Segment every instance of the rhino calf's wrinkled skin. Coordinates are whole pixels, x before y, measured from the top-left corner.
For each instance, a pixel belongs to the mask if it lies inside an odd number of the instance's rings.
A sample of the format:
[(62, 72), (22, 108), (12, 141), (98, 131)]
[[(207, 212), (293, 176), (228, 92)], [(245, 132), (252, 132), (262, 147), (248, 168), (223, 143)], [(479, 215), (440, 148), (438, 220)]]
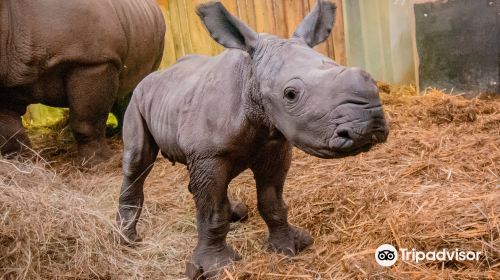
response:
[(163, 16), (155, 0), (35, 0), (0, 0), (0, 154), (7, 155), (22, 152), (23, 148), (30, 145), (21, 123), (21, 117), (29, 104), (41, 103), (51, 106), (70, 108), (69, 123), (78, 145), (79, 163), (89, 166), (96, 164), (110, 157), (111, 153), (105, 141), (105, 126), (108, 114), (116, 100), (129, 94), (144, 77), (158, 68), (162, 57), (164, 41), (165, 27)]
[(246, 206), (229, 198), (226, 192), (229, 182), (248, 167), (253, 171), (257, 186), (258, 209), (269, 229), (269, 248), (293, 256), (312, 243), (312, 237), (304, 230), (290, 225), (287, 220), (287, 207), (283, 199), (283, 185), (290, 165), (292, 145), (319, 158), (338, 158), (357, 154), (386, 139), (388, 130), (374, 80), (364, 70), (344, 67), (311, 49), (327, 38), (334, 23), (336, 6), (329, 2), (319, 0), (314, 9), (302, 22), (291, 39), (283, 39), (267, 34), (258, 34), (232, 15), (219, 3), (210, 3), (199, 6), (197, 11), (214, 40), (229, 49), (217, 56), (211, 57), (193, 55), (182, 59), (169, 69), (151, 74), (141, 82), (135, 91), (125, 116), (123, 168), (124, 178), (119, 202), (118, 223), (130, 243), (140, 240), (135, 228), (144, 202), (143, 184), (159, 152), (171, 161), (186, 164), (190, 175), (189, 189), (195, 199), (198, 237), (198, 242), (187, 268), (187, 274), (192, 279), (216, 275), (221, 267), (241, 258), (225, 241), (230, 222), (246, 217)]

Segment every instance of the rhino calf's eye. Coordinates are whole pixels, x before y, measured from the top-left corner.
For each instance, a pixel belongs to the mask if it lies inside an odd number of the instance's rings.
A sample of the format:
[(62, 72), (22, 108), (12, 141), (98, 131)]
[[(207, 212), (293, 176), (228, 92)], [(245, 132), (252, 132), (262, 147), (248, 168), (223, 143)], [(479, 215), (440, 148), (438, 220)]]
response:
[(284, 92), (284, 98), (285, 98), (290, 101), (294, 101), (296, 100), (298, 95), (298, 91), (294, 88), (289, 88), (291, 87), (287, 88), (286, 88)]

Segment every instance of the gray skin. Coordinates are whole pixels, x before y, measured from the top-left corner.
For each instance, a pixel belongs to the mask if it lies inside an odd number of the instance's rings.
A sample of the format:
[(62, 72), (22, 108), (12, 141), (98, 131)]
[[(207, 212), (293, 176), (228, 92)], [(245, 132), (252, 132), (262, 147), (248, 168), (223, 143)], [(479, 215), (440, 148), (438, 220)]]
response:
[(151, 74), (137, 86), (125, 115), (123, 169), (124, 176), (119, 203), (117, 222), (127, 242), (133, 243), (140, 240), (135, 228), (144, 202), (143, 184), (154, 163), (159, 151), (170, 161), (186, 164), (190, 175), (189, 189), (195, 199), (198, 236), (198, 242), (186, 272), (191, 279), (216, 275), (221, 267), (241, 258), (226, 242), (230, 221), (237, 221), (247, 216), (246, 205), (228, 198), (227, 191), (229, 182), (248, 167), (253, 171), (257, 186), (258, 209), (269, 229), (269, 248), (293, 256), (312, 243), (312, 238), (306, 231), (289, 224), (287, 220), (287, 207), (283, 199), (283, 185), (291, 162), (293, 146), (320, 158), (340, 158), (366, 151), (373, 145), (386, 140), (388, 131), (375, 82), (364, 70), (343, 67), (312, 49), (330, 34), (335, 17), (336, 5), (320, 0), (316, 6), (300, 25), (291, 39), (283, 39), (266, 34), (258, 34), (232, 15), (219, 3), (210, 3), (199, 6), (197, 12), (213, 38), (228, 49), (218, 56), (210, 57), (194, 55), (183, 58), (169, 69)]
[(105, 141), (105, 124), (108, 114), (116, 100), (130, 93), (143, 78), (158, 68), (163, 53), (165, 25), (161, 11), (154, 0), (1, 0), (0, 5), (0, 152), (4, 155), (20, 152), (25, 146), (29, 146), (29, 140), (22, 127), (20, 116), (24, 114), (29, 104), (37, 103), (70, 108), (70, 125), (77, 142), (81, 162), (92, 164), (107, 159), (111, 153)]

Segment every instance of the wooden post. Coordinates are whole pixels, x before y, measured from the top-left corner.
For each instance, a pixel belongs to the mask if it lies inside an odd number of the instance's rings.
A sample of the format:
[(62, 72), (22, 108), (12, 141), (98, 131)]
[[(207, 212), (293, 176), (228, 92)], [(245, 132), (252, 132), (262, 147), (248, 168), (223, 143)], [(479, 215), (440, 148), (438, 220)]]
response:
[(333, 31), (333, 42), (335, 57), (336, 62), (342, 65), (346, 65), (345, 35), (344, 26), (343, 4), (343, 0), (333, 0), (337, 5), (337, 12), (335, 25)]

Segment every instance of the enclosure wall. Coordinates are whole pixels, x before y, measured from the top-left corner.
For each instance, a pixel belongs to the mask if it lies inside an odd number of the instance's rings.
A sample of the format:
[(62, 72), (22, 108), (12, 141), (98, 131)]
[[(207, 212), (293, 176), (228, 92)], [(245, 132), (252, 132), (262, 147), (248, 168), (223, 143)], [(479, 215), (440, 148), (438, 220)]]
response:
[[(157, 0), (163, 11), (167, 25), (166, 44), (162, 68), (172, 64), (178, 59), (188, 54), (199, 54), (214, 55), (219, 53), (224, 49), (210, 38), (207, 32), (196, 14), (195, 9), (198, 4), (208, 2), (207, 0)], [(284, 38), (288, 38), (308, 12), (315, 6), (316, 0), (223, 0), (221, 1), (229, 11), (240, 18), (257, 31), (277, 35)], [(334, 0), (338, 5), (336, 22), (333, 34), (323, 43), (315, 48), (329, 57), (335, 58), (340, 64), (345, 64), (344, 35), (342, 4), (342, 0)]]

